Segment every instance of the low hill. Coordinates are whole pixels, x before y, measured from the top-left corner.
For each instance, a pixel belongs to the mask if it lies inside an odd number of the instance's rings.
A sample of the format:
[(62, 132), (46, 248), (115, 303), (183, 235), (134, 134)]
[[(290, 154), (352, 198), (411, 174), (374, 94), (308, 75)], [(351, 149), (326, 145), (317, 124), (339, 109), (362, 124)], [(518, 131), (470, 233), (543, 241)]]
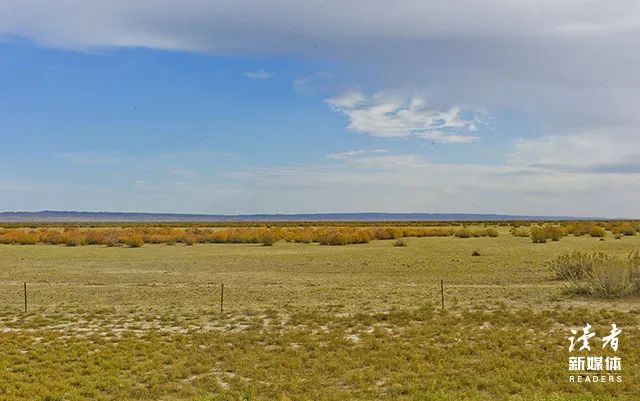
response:
[(521, 220), (578, 220), (582, 218), (564, 216), (538, 216), (491, 214), (439, 213), (329, 213), (307, 214), (262, 214), (228, 215), (186, 214), (158, 213), (89, 212), (65, 211), (41, 211), (37, 212), (0, 212), (0, 222), (123, 222), (224, 222), (261, 221), (498, 221)]

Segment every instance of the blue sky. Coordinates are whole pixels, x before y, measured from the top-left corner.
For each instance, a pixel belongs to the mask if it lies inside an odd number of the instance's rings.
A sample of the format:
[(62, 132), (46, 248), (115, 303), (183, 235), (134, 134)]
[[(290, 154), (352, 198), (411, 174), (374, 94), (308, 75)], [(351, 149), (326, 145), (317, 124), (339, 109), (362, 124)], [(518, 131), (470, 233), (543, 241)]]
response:
[[(0, 6), (0, 210), (61, 210), (219, 213), (376, 212), (467, 212), (638, 217), (640, 139), (637, 132), (639, 96), (634, 92), (639, 64), (629, 37), (638, 37), (637, 7), (601, 6), (573, 15), (571, 6), (551, 8), (532, 2), (513, 12), (516, 19), (525, 11), (536, 11), (538, 20), (517, 24), (484, 11), (476, 15), (455, 15), (457, 1), (436, 10), (415, 10), (416, 3), (402, 1), (387, 15), (351, 5), (336, 13), (340, 3), (310, 3), (308, 8), (275, 1), (272, 7), (250, 3), (237, 15), (231, 3), (163, 3), (150, 15), (144, 5), (130, 6), (125, 2), (99, 2), (101, 15), (80, 3), (62, 6), (43, 0), (39, 8), (9, 1)], [(439, 18), (457, 23), (440, 26)]]

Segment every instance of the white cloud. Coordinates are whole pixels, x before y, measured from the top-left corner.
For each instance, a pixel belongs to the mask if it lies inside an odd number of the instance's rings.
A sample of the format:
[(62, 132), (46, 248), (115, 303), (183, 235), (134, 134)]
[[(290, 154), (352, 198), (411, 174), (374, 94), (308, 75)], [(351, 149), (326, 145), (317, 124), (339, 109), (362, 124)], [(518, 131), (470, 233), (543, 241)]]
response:
[(475, 0), (430, 1), (420, 0), (400, 0), (388, 7), (363, 7), (361, 3), (336, 0), (311, 0), (303, 2), (288, 0), (239, 2), (228, 0), (209, 1), (195, 0), (139, 0), (134, 2), (127, 0), (66, 1), (52, 0), (26, 1), (22, 0), (5, 0), (0, 3), (0, 31), (30, 36), (42, 42), (69, 47), (114, 46), (132, 46), (211, 51), (238, 50), (268, 51), (310, 48), (316, 52), (328, 43), (338, 44), (345, 41), (367, 38), (398, 38), (414, 40), (445, 37), (494, 38), (514, 37), (518, 39), (534, 37), (567, 38), (585, 37), (622, 32), (637, 32), (640, 25), (637, 2), (630, 0), (603, 2), (576, 0), (555, 1), (523, 0), (516, 3), (509, 0), (486, 0), (480, 8)]
[(362, 92), (353, 90), (342, 93), (338, 96), (325, 100), (334, 110), (343, 114), (349, 118), (348, 129), (354, 131), (381, 137), (402, 137), (413, 136), (422, 137), (437, 142), (447, 143), (452, 142), (472, 142), (478, 139), (478, 136), (458, 134), (459, 131), (477, 131), (476, 120), (465, 120), (460, 115), (461, 111), (459, 107), (455, 106), (446, 111), (439, 111), (428, 107), (424, 99), (418, 96), (411, 97), (408, 101), (404, 99), (381, 93), (375, 95), (369, 99)]
[(593, 173), (640, 173), (640, 137), (635, 134), (635, 127), (611, 127), (606, 129), (592, 130), (562, 135), (551, 135), (517, 140), (513, 148), (507, 156), (508, 162), (515, 165), (535, 166), (560, 171), (579, 171)]
[[(476, 136), (470, 135), (464, 135), (448, 133), (440, 130), (434, 130), (432, 131), (428, 131), (417, 133), (416, 136), (431, 140), (434, 142), (447, 143), (465, 143), (474, 142), (480, 139)], [(476, 129), (469, 128), (470, 131), (476, 131)]]
[[(640, 171), (633, 176), (638, 179), (616, 173), (608, 173), (605, 180), (602, 175), (589, 172), (551, 171), (545, 168), (512, 164), (492, 165), (472, 163), (434, 163), (417, 154), (387, 154), (379, 156), (359, 153), (354, 156), (330, 160), (326, 163), (241, 170), (226, 175), (245, 190), (244, 199), (260, 199), (260, 205), (246, 203), (239, 197), (235, 206), (245, 210), (267, 210), (277, 212), (315, 212), (320, 211), (343, 212), (353, 211), (442, 212), (464, 212), (617, 217), (640, 217), (640, 205), (625, 200), (640, 197)], [(327, 188), (331, 188), (331, 196), (327, 196)]]
[(274, 73), (261, 69), (261, 70), (249, 72), (245, 72), (243, 75), (251, 79), (269, 79), (273, 77)]
[(446, 105), (460, 104), (481, 105), (493, 112), (502, 107), (529, 114), (534, 121), (545, 121), (553, 130), (559, 126), (600, 126), (623, 120), (627, 123), (640, 124), (640, 92), (635, 89), (640, 86), (640, 55), (635, 39), (640, 33), (640, 7), (637, 0), (598, 1), (570, 0), (486, 0), (480, 5), (476, 0), (400, 0), (387, 7), (363, 7), (360, 3), (335, 0), (312, 0), (301, 2), (292, 0), (258, 1), (147, 0), (39, 1), (3, 0), (0, 4), (0, 33), (25, 36), (45, 45), (85, 50), (128, 46), (239, 55), (279, 54), (296, 58), (312, 56), (316, 60), (336, 60), (352, 72), (350, 79), (360, 76), (374, 87), (429, 91), (430, 97)]
[(394, 170), (412, 168), (421, 169), (427, 162), (422, 156), (410, 154), (403, 155), (393, 155), (375, 156), (375, 155), (347, 160), (348, 165), (373, 171), (378, 170)]
[(351, 110), (359, 107), (366, 106), (369, 102), (363, 93), (359, 90), (350, 90), (346, 91), (335, 97), (325, 100), (331, 107), (338, 111), (343, 112)]
[[(299, 211), (303, 204), (309, 211), (352, 210), (490, 211), (555, 214), (601, 214), (604, 209), (620, 215), (640, 216), (638, 178), (640, 107), (640, 57), (636, 39), (640, 33), (640, 7), (637, 0), (602, 1), (488, 0), (480, 4), (474, 0), (400, 0), (387, 7), (363, 7), (360, 3), (335, 0), (218, 1), (98, 0), (94, 1), (68, 0), (1, 0), (0, 5), (0, 33), (28, 37), (44, 45), (84, 50), (129, 46), (239, 55), (285, 54), (289, 57), (329, 60), (344, 68), (347, 84), (369, 85), (375, 88), (399, 88), (407, 93), (427, 93), (439, 103), (427, 107), (421, 98), (395, 98), (386, 94), (369, 97), (357, 91), (346, 92), (327, 102), (348, 118), (350, 129), (384, 137), (420, 136), (438, 142), (468, 142), (476, 139), (478, 124), (474, 117), (463, 118), (455, 105), (483, 105), (496, 116), (501, 110), (511, 114), (513, 130), (504, 136), (517, 135), (522, 120), (529, 132), (537, 128), (537, 138), (520, 139), (501, 166), (430, 163), (417, 156), (358, 154), (330, 160), (332, 164), (285, 167), (262, 171), (263, 181), (253, 179), (255, 171), (242, 172), (251, 186), (231, 184), (221, 195), (213, 189), (204, 190), (195, 208), (233, 212), (250, 211)], [(184, 201), (168, 191), (163, 199), (141, 198), (136, 205), (184, 209)], [(62, 156), (77, 163), (96, 162), (91, 155)], [(67, 205), (69, 193), (60, 191), (60, 205)], [(301, 79), (292, 82), (294, 87), (312, 86)], [(106, 197), (101, 195), (95, 200), (110, 208)], [(17, 199), (15, 204), (24, 206), (24, 199)], [(128, 202), (126, 195), (116, 201)]]
[(364, 150), (350, 150), (352, 151), (347, 151), (327, 154), (327, 158), (332, 159), (345, 159), (365, 154), (367, 152)]
[(372, 150), (353, 150), (341, 152), (330, 153), (326, 155), (327, 158), (337, 160), (351, 159), (356, 158), (363, 157), (367, 155), (376, 155), (383, 154), (389, 151), (385, 149), (374, 149)]

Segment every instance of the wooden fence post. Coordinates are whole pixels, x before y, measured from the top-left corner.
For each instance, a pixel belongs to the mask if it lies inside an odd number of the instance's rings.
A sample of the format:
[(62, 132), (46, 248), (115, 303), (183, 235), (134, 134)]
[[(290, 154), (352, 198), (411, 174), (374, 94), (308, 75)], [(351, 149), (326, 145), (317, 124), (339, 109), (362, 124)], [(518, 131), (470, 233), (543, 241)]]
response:
[(441, 281), (441, 306), (443, 310), (445, 308), (444, 291), (444, 282), (442, 278)]
[(224, 284), (223, 282), (221, 286), (220, 303), (220, 312), (222, 315), (223, 311), (224, 295)]
[(24, 282), (24, 311), (26, 314), (28, 310), (27, 295), (27, 284), (28, 283)]

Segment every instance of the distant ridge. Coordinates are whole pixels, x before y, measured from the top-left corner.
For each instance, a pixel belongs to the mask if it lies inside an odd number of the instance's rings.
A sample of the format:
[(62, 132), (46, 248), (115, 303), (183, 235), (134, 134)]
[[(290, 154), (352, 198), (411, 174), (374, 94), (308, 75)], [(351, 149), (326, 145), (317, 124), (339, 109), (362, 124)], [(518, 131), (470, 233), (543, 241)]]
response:
[(161, 213), (90, 212), (63, 211), (41, 211), (37, 212), (0, 212), (0, 222), (14, 223), (25, 222), (239, 222), (262, 221), (470, 221), (489, 220), (494, 221), (517, 220), (574, 220), (597, 219), (565, 216), (541, 216), (519, 215), (485, 214), (443, 213), (328, 213), (306, 214), (261, 214), (227, 215), (185, 214)]

